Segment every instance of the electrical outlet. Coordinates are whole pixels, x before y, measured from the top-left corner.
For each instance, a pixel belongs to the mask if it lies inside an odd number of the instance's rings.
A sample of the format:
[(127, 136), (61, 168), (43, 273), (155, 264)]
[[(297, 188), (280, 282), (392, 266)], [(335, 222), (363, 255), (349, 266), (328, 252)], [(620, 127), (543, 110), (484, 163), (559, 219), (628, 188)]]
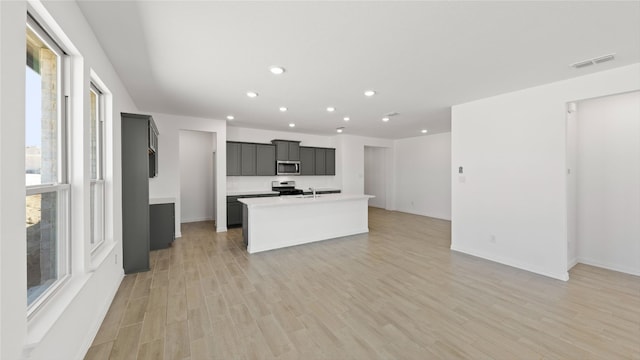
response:
[(494, 244), (496, 243), (496, 237), (493, 233), (492, 235), (491, 233), (489, 241)]
[(414, 204), (414, 201), (411, 201), (411, 205), (413, 208)]
[(115, 254), (115, 264), (118, 264), (118, 256), (119, 255)]

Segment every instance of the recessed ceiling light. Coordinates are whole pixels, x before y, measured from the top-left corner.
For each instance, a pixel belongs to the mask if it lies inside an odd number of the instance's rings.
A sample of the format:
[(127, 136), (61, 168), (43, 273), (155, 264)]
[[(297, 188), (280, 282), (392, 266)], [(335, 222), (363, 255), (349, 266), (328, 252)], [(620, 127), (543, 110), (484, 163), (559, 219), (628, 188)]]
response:
[(389, 117), (383, 117), (382, 120), (384, 122), (388, 122), (390, 120)]
[(293, 127), (291, 128), (295, 127), (295, 123), (289, 123), (289, 127)]
[(258, 93), (251, 91), (250, 91), (246, 93), (247, 96), (251, 98), (254, 98), (258, 96)]
[(334, 112), (335, 110), (335, 108), (333, 107), (328, 107), (325, 109), (329, 112)]
[(229, 120), (234, 120), (234, 116), (232, 115), (228, 115), (226, 118)]
[(282, 112), (285, 112), (289, 109), (286, 107), (281, 107), (278, 109)]
[(425, 129), (421, 130), (422, 133), (426, 133), (429, 132)]
[(336, 129), (337, 133), (342, 133), (343, 132), (343, 128), (341, 127)]
[(273, 66), (270, 69), (271, 73), (275, 74), (276, 75), (284, 74), (285, 70), (283, 67)]
[(344, 117), (343, 119), (344, 121), (348, 121), (351, 119), (348, 117)]
[(365, 96), (370, 97), (376, 94), (377, 93), (373, 90), (366, 90), (364, 93)]

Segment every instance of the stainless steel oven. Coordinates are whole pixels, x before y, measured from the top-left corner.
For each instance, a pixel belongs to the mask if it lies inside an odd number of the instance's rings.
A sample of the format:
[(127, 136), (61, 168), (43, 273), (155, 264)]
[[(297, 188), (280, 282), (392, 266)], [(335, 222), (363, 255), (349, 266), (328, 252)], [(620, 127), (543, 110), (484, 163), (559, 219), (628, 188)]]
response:
[(300, 175), (300, 161), (277, 161), (277, 175)]

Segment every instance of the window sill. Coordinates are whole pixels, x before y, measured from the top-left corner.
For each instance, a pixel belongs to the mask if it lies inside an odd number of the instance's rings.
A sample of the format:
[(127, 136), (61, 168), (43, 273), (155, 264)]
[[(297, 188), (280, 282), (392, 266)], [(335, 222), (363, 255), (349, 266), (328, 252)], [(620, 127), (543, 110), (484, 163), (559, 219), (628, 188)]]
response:
[(23, 348), (23, 356), (28, 358), (32, 350), (37, 346), (50, 330), (53, 326), (87, 282), (92, 274), (82, 274), (80, 275), (71, 276), (68, 280), (48, 302), (42, 305), (43, 308), (38, 310), (27, 323), (27, 335), (25, 340), (25, 344)]
[(88, 270), (89, 272), (93, 272), (99, 268), (109, 256), (115, 248), (115, 241), (105, 242), (99, 246), (91, 256), (90, 266)]
[(102, 245), (93, 256), (87, 273), (72, 275), (61, 287), (54, 296), (39, 309), (27, 322), (27, 332), (25, 342), (23, 349), (23, 357), (29, 358), (31, 353), (38, 345), (47, 334), (80, 292), (92, 276), (94, 271), (108, 258), (115, 248), (115, 242)]

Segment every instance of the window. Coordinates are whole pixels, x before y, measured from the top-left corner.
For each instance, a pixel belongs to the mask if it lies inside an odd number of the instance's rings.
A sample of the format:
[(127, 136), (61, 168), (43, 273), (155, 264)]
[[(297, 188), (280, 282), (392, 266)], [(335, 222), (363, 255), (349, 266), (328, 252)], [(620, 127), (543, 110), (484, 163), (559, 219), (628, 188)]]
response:
[(105, 206), (104, 161), (104, 142), (105, 137), (104, 118), (104, 96), (102, 92), (94, 83), (91, 83), (90, 90), (90, 171), (91, 181), (90, 198), (91, 220), (90, 218), (91, 231), (90, 242), (92, 251), (96, 250), (104, 241)]
[(65, 105), (66, 97), (63, 90), (65, 54), (36, 22), (28, 16), (26, 31), (26, 66), (25, 153), (27, 280), (27, 302), (29, 315), (67, 278), (69, 272), (69, 201), (70, 191), (67, 178)]

